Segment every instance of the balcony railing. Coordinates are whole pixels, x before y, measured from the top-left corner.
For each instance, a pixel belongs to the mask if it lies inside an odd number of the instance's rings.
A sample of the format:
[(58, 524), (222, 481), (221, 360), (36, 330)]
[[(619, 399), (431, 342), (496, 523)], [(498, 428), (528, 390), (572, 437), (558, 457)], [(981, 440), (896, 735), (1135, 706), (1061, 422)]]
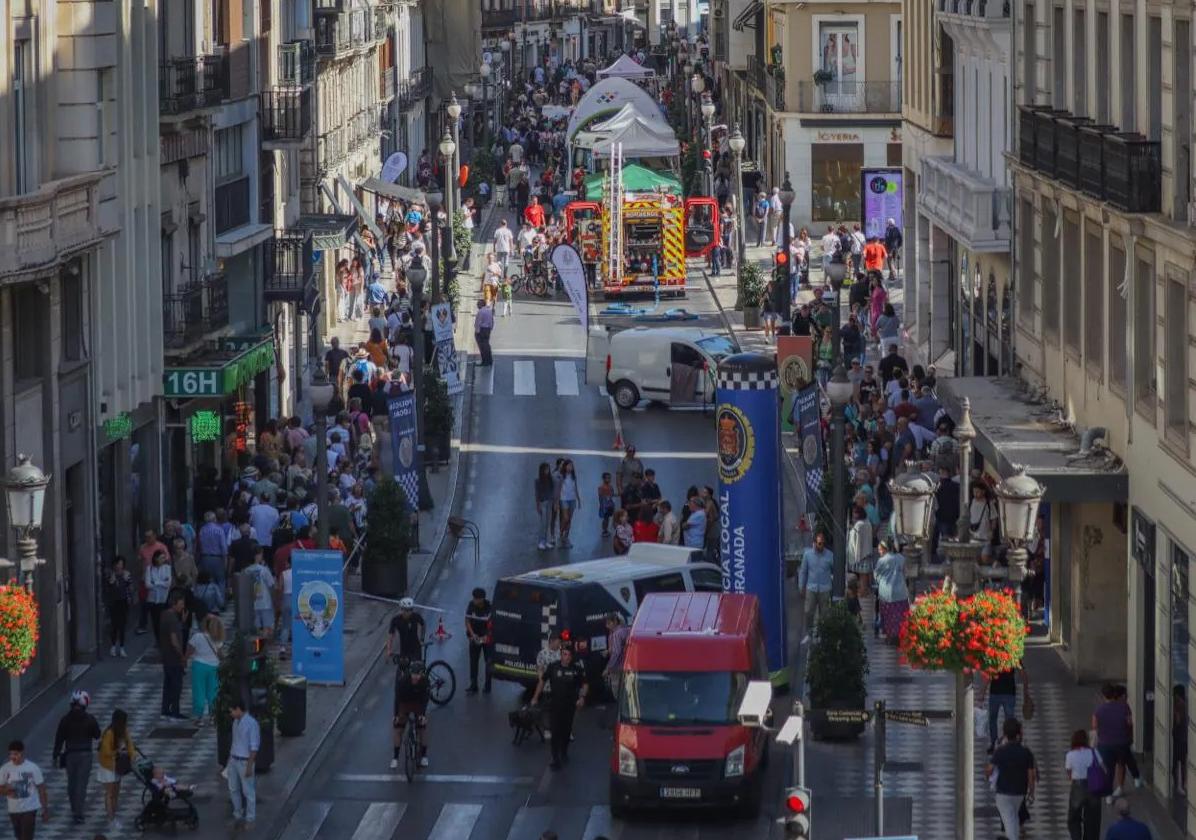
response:
[(310, 40), (298, 40), (279, 45), (278, 51), (278, 78), (280, 86), (289, 87), (308, 85), (313, 81), (316, 56), (316, 49)]
[(1105, 191), (1104, 135), (1118, 131), (1115, 126), (1100, 124), (1084, 125), (1079, 130), (1079, 189), (1094, 198), (1102, 200), (1106, 198)]
[(205, 277), (203, 284), (205, 295), (205, 321), (209, 330), (215, 330), (227, 327), (229, 320), (228, 279), (222, 271)]
[(1007, 250), (1009, 246), (1012, 191), (986, 179), (978, 177), (949, 158), (923, 157), (922, 179), (919, 200), (925, 212), (946, 228), (955, 231), (963, 241), (964, 246), (972, 250), (993, 252)]
[(968, 15), (985, 18), (1008, 19), (1011, 11), (1010, 0), (938, 0), (937, 8), (940, 13), (964, 15)]
[(397, 82), (396, 91), (399, 110), (405, 110), (416, 102), (427, 97), (431, 91), (432, 71), (430, 67), (424, 66), (413, 70), (408, 77)]
[(261, 104), (264, 141), (271, 144), (282, 145), (300, 143), (308, 136), (312, 125), (312, 87), (290, 88), (274, 88), (263, 93), (261, 99)]
[(821, 84), (810, 81), (800, 81), (798, 85), (798, 113), (900, 113), (902, 104), (901, 82), (892, 81), (856, 82), (833, 81)]
[(264, 297), (267, 302), (279, 301), (302, 302), (306, 288), (312, 283), (314, 274), (313, 261), (313, 242), (310, 232), (298, 233), (279, 231), (270, 243), (267, 252), (267, 264), (264, 285)]
[(1118, 208), (1131, 213), (1161, 213), (1161, 144), (1131, 132), (1119, 132), (1104, 135), (1105, 196), (1107, 201)]
[(327, 170), (333, 168), (346, 159), (349, 153), (349, 133), (346, 128), (338, 127), (330, 130), (317, 138), (317, 152), (318, 166), (320, 170)]
[(396, 69), (393, 66), (382, 69), (379, 76), (379, 86), (380, 100), (388, 101), (394, 98), (396, 94)]
[(170, 131), (160, 136), (160, 164), (164, 165), (187, 159), (207, 155), (209, 148), (209, 136), (207, 131), (203, 129), (186, 129), (181, 131)]
[(206, 331), (204, 316), (204, 289), (201, 283), (189, 283), (179, 293), (163, 295), (163, 316), (164, 344), (169, 349), (177, 349), (191, 345), (202, 337)]
[(98, 216), (98, 185), (101, 175), (89, 173), (49, 182), (32, 192), (0, 198), (0, 278), (54, 264), (62, 258), (102, 238)]
[(522, 19), (522, 9), (482, 9), (482, 29), (510, 29), (514, 24)]
[(229, 96), (229, 81), (227, 59), (224, 55), (203, 55), (191, 57), (170, 59), (161, 63), (159, 74), (159, 93), (160, 113), (164, 115), (180, 115), (196, 109), (217, 105)]
[(1056, 118), (1056, 177), (1060, 182), (1073, 189), (1080, 189), (1080, 129), (1094, 122), (1090, 118), (1067, 115)]
[(378, 35), (376, 28), (376, 19), (371, 8), (360, 8), (334, 15), (318, 15), (315, 21), (315, 46), (318, 54), (325, 57), (337, 57), (371, 44), (386, 34)]
[(746, 67), (747, 77), (751, 83), (766, 101), (769, 106), (775, 110), (781, 111), (785, 110), (785, 89), (783, 71), (778, 75), (778, 68), (766, 64), (755, 54), (746, 56)]
[(215, 189), (215, 233), (219, 235), (235, 228), (248, 224), (250, 220), (250, 178), (246, 176), (234, 181), (219, 185)]

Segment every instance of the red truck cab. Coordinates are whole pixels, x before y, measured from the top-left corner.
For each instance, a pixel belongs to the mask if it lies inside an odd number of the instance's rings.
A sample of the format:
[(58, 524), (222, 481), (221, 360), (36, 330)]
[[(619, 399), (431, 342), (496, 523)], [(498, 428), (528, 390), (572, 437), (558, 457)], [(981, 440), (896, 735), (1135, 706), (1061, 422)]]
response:
[(641, 807), (700, 806), (739, 807), (751, 815), (758, 812), (769, 745), (766, 731), (741, 726), (736, 715), (749, 681), (769, 679), (758, 601), (754, 595), (700, 592), (650, 594), (640, 606), (626, 644), (610, 770), (610, 803), (616, 817)]

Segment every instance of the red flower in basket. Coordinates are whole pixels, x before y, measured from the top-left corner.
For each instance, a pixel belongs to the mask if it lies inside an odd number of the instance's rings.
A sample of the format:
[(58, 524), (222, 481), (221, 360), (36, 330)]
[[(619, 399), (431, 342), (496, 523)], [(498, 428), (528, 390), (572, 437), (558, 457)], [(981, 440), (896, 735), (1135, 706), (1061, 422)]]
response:
[(33, 595), (20, 585), (0, 585), (0, 668), (14, 675), (23, 674), (35, 656), (39, 637), (39, 610)]

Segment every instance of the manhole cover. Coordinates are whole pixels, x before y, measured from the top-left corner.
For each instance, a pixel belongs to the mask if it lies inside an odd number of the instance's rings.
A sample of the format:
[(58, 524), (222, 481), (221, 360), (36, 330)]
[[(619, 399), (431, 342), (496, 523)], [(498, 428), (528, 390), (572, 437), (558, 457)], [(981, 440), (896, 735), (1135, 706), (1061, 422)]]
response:
[(148, 737), (152, 739), (191, 739), (199, 730), (193, 727), (159, 727), (150, 731)]
[(886, 761), (884, 766), (887, 771), (901, 773), (912, 773), (921, 772), (924, 768), (924, 763), (915, 761)]

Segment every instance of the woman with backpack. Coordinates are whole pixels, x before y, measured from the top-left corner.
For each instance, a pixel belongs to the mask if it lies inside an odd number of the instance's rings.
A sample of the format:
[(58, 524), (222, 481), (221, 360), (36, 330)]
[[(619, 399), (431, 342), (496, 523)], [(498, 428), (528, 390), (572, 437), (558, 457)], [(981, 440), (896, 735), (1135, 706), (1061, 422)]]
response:
[(1067, 821), (1070, 840), (1099, 840), (1101, 816), (1100, 797), (1103, 791), (1101, 787), (1107, 783), (1108, 777), (1097, 753), (1090, 745), (1088, 734), (1084, 729), (1078, 729), (1072, 735), (1069, 750), (1065, 757), (1064, 765), (1070, 785)]
[(133, 758), (136, 754), (136, 748), (128, 729), (127, 713), (118, 707), (113, 711), (110, 725), (102, 733), (99, 744), (97, 781), (104, 786), (105, 811), (109, 822), (109, 828), (115, 833), (122, 827), (116, 817), (120, 791), (121, 778), (131, 772)]

